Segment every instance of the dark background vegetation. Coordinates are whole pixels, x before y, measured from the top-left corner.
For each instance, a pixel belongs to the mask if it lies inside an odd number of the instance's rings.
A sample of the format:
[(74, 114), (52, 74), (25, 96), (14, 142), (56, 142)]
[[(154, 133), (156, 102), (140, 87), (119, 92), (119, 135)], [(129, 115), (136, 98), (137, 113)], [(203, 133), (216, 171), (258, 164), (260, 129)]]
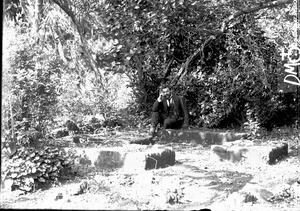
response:
[(105, 1), (15, 0), (7, 0), (4, 4), (4, 49), (2, 113), (2, 134), (6, 134), (5, 139), (15, 138), (20, 134), (32, 130), (38, 131), (45, 135), (54, 128), (64, 124), (69, 119), (80, 125), (85, 119), (96, 117), (103, 122), (114, 121), (111, 126), (120, 125), (134, 127), (141, 125), (147, 126), (152, 105), (158, 94), (158, 86), (163, 83), (170, 83), (176, 92), (186, 97), (191, 117), (191, 125), (197, 127), (242, 129), (247, 126), (264, 128), (270, 130), (275, 127), (295, 125), (299, 106), (295, 86), (292, 92), (280, 92), (280, 86), (283, 82), (279, 76), (285, 71), (280, 54), (282, 46), (286, 48), (296, 40), (292, 30), (297, 18), (295, 5), (290, 0), (280, 1), (259, 0), (251, 1), (230, 0), (226, 1), (184, 0), (163, 0), (159, 1), (137, 0), (118, 1), (118, 0)]

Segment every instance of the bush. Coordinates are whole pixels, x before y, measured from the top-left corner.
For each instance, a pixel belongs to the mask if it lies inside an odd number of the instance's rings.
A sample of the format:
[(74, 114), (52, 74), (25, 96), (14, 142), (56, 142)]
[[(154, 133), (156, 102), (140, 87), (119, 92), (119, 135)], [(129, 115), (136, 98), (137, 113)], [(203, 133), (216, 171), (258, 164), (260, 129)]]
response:
[(17, 135), (13, 133), (17, 133), (22, 134), (34, 130), (45, 135), (48, 126), (51, 125), (56, 112), (56, 107), (58, 94), (59, 80), (62, 66), (62, 62), (56, 54), (52, 50), (46, 51), (28, 34), (23, 33), (16, 27), (16, 37), (11, 41), (10, 46), (7, 52), (9, 58), (7, 60), (3, 71), (5, 81), (4, 88), (9, 91), (4, 93), (4, 98), (6, 102), (3, 106), (3, 115), (4, 113), (2, 132), (10, 131), (12, 136)]
[(56, 181), (59, 177), (61, 170), (68, 167), (73, 164), (74, 160), (74, 155), (68, 152), (54, 148), (47, 147), (43, 149), (38, 149), (30, 147), (20, 147), (15, 153), (4, 159), (1, 177), (3, 181), (9, 179), (13, 180), (12, 186), (12, 190), (18, 189), (27, 192), (33, 191), (39, 187), (45, 186), (46, 183), (48, 185)]

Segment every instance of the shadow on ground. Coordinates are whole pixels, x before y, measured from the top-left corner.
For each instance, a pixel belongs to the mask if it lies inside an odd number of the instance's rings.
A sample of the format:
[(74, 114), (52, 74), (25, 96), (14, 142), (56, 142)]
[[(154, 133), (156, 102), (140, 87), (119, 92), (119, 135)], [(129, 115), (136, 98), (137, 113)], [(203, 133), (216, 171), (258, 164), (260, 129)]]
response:
[(253, 179), (253, 176), (249, 174), (237, 172), (238, 171), (220, 170), (207, 170), (191, 165), (185, 164), (182, 162), (177, 161), (176, 165), (180, 166), (184, 168), (189, 172), (193, 172), (195, 174), (190, 175), (188, 174), (184, 177), (190, 178), (194, 180), (207, 180), (208, 182), (205, 186), (209, 187), (211, 189), (218, 191), (225, 191), (230, 193), (235, 192), (240, 190), (248, 183)]

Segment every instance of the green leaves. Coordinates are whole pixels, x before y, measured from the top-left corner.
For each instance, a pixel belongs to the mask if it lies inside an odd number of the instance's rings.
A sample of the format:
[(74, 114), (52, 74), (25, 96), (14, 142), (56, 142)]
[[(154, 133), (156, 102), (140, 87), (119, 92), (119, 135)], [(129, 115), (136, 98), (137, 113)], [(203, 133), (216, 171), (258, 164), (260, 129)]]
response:
[(6, 74), (6, 79), (10, 82), (5, 85), (10, 88), (8, 93), (4, 95), (13, 96), (9, 99), (11, 103), (10, 108), (7, 104), (3, 109), (8, 113), (9, 109), (11, 109), (9, 119), (14, 118), (14, 123), (13, 127), (17, 130), (20, 135), (28, 130), (33, 129), (43, 132), (52, 119), (58, 94), (56, 88), (60, 79), (59, 75), (61, 71), (61, 64), (58, 60), (53, 51), (46, 50), (32, 39), (31, 34), (22, 32), (17, 26), (15, 29), (15, 40), (10, 40), (10, 46), (8, 50), (10, 54), (5, 70)]
[(13, 181), (12, 185), (16, 188), (28, 192), (34, 190), (34, 186), (38, 184), (39, 182), (42, 183), (50, 182), (58, 178), (61, 170), (74, 162), (74, 156), (72, 153), (61, 151), (56, 148), (47, 148), (38, 150), (33, 148), (27, 148), (23, 147), (18, 149), (15, 155), (10, 159), (5, 161), (4, 166), (1, 173), (2, 173), (3, 179), (12, 179)]

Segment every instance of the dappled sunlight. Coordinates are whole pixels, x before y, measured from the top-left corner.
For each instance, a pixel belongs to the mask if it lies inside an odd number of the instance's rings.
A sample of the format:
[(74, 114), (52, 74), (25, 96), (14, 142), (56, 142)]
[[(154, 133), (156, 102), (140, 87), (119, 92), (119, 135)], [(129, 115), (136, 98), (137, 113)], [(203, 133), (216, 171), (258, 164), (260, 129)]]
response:
[(276, 0), (272, 1), (254, 0), (165, 0), (161, 1), (141, 0), (108, 1), (104, 0), (5, 0), (3, 11), (1, 142), (1, 180), (0, 209), (33, 209), (200, 210), (226, 211), (239, 210), (300, 210), (300, 122), (299, 69), (299, 40), (297, 36), (297, 4), (291, 0)]

